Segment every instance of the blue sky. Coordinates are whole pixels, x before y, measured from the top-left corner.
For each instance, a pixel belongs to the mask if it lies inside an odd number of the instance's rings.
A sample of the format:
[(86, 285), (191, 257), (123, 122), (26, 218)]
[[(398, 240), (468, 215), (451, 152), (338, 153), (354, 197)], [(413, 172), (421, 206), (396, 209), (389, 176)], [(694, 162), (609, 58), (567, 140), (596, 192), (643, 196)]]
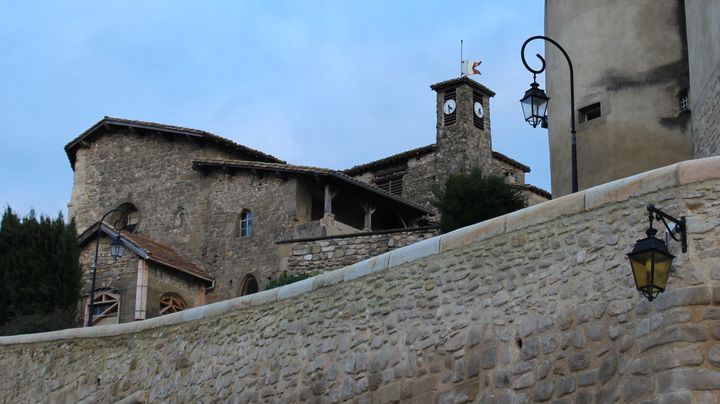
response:
[[(204, 129), (296, 164), (342, 169), (435, 142), (435, 97), (428, 85), (459, 75), (459, 40), (465, 40), (465, 59), (482, 59), (482, 75), (472, 77), (498, 93), (491, 101), (493, 148), (532, 167), (527, 182), (550, 190), (547, 131), (529, 127), (523, 120), (519, 100), (533, 78), (520, 63), (519, 48), (526, 37), (543, 33), (543, 2), (538, 0), (476, 1), (171, 1), (167, 0), (51, 1), (1, 0), (0, 5), (0, 130), (3, 151), (0, 160), (0, 202), (25, 215), (30, 209), (53, 215), (65, 209), (70, 197), (73, 172), (62, 147), (105, 115)], [(543, 51), (540, 43), (530, 53)]]

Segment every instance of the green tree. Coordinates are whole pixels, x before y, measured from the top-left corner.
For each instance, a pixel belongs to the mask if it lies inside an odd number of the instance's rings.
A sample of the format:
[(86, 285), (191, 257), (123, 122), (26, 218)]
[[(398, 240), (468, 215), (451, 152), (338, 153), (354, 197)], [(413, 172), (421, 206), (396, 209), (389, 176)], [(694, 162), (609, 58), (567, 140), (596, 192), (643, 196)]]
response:
[(44, 216), (37, 218), (33, 210), (22, 220), (7, 206), (0, 222), (0, 335), (46, 331), (74, 326), (74, 320), (80, 293), (80, 279), (79, 252), (74, 221), (67, 225), (61, 213), (54, 219)]
[(472, 224), (493, 218), (526, 207), (526, 201), (519, 190), (505, 182), (503, 178), (498, 176), (484, 176), (480, 170), (476, 168), (469, 174), (461, 174), (451, 175), (445, 183), (443, 188), (435, 191), (436, 200), (433, 204), (441, 212), (440, 231), (444, 233)]

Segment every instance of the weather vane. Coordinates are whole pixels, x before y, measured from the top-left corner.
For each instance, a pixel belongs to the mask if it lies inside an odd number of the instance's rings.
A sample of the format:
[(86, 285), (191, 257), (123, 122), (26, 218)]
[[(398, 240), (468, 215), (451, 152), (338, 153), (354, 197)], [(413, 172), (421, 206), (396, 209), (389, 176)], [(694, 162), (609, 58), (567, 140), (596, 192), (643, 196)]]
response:
[(460, 55), (461, 73), (461, 77), (466, 77), (470, 75), (476, 74), (480, 75), (482, 73), (477, 69), (482, 62), (483, 61), (467, 61), (463, 60), (463, 41), (461, 38)]

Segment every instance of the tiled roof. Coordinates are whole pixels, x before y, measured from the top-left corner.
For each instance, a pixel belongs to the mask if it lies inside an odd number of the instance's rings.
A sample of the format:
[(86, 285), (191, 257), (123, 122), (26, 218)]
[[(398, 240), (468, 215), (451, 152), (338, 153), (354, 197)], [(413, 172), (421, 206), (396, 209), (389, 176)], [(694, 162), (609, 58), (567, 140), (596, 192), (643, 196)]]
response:
[[(406, 160), (410, 158), (419, 156), (434, 152), (436, 148), (436, 144), (431, 144), (429, 145), (399, 153), (374, 161), (360, 165), (355, 166), (349, 169), (342, 171), (346, 174), (351, 175), (357, 175), (367, 171), (374, 170), (384, 166), (395, 164)], [(527, 166), (497, 151), (492, 152), (494, 158), (516, 167), (526, 172), (530, 172), (530, 167)]]
[(552, 197), (551, 193), (543, 189), (533, 185), (529, 184), (520, 184), (514, 186), (520, 189), (527, 190), (550, 200), (552, 199)]
[(406, 160), (410, 158), (419, 156), (434, 152), (436, 147), (434, 143), (429, 145), (420, 147), (396, 154), (377, 160), (367, 163), (355, 166), (349, 169), (342, 171), (349, 175), (354, 175), (358, 174), (387, 165)]
[[(125, 245), (127, 247), (141, 258), (155, 262), (171, 269), (179, 271), (208, 282), (214, 281), (213, 277), (189, 259), (181, 255), (172, 248), (159, 243), (140, 235), (127, 232), (128, 231), (120, 231), (121, 239)], [(93, 237), (96, 233), (98, 225), (95, 223), (82, 233), (78, 238), (78, 243), (82, 246), (94, 239)], [(103, 223), (102, 228), (103, 232), (112, 237), (117, 237), (117, 231)]]
[(531, 171), (530, 167), (527, 166), (503, 154), (496, 151), (493, 151), (493, 158), (497, 159), (504, 162), (508, 164), (516, 167), (522, 170), (527, 173)]
[(454, 88), (461, 84), (466, 84), (474, 88), (486, 93), (490, 96), (495, 96), (494, 92), (480, 83), (465, 76), (457, 78), (448, 80), (434, 84), (430, 86), (431, 89), (438, 92), (447, 88)]
[(193, 160), (193, 168), (197, 170), (214, 167), (219, 168), (230, 168), (252, 170), (259, 170), (277, 172), (291, 173), (303, 175), (317, 175), (329, 177), (339, 180), (349, 185), (363, 189), (381, 197), (392, 200), (398, 203), (419, 211), (426, 213), (433, 213), (433, 211), (423, 206), (357, 180), (339, 171), (323, 168), (304, 166), (300, 166), (285, 164), (257, 162), (253, 161), (230, 160), (209, 159), (205, 160)]
[(211, 142), (228, 151), (245, 155), (249, 155), (261, 161), (284, 163), (284, 161), (273, 156), (245, 146), (236, 143), (226, 138), (207, 132), (200, 130), (175, 126), (142, 121), (124, 119), (105, 116), (105, 117), (90, 128), (68, 143), (65, 147), (66, 153), (74, 169), (75, 151), (86, 142), (91, 140), (97, 134), (100, 129), (112, 126), (120, 126), (142, 130), (151, 130), (167, 134), (182, 136), (187, 136), (202, 139)]
[(181, 271), (211, 282), (214, 278), (208, 273), (200, 268), (190, 260), (182, 256), (172, 248), (156, 242), (137, 234), (129, 233), (125, 231), (121, 231), (121, 236), (129, 240), (137, 246), (146, 251), (148, 255), (147, 259), (158, 263)]

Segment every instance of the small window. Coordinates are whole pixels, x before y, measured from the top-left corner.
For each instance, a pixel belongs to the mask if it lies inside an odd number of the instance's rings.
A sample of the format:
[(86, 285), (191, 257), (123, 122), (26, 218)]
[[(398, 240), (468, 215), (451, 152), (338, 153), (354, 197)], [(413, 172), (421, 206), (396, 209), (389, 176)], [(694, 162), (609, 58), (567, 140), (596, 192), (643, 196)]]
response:
[(243, 237), (252, 236), (252, 229), (253, 215), (250, 210), (245, 210), (241, 213), (240, 220), (240, 236)]
[[(94, 299), (92, 309), (92, 324), (96, 325), (102, 322), (108, 322), (103, 320), (110, 318), (116, 318), (118, 314), (120, 295), (111, 289), (97, 289), (94, 294)], [(87, 318), (90, 312), (89, 296), (84, 300), (86, 301), (85, 310), (85, 324), (87, 324)], [(110, 321), (111, 324), (117, 321)]]
[(598, 102), (582, 108), (579, 111), (579, 119), (580, 123), (586, 122), (601, 117), (601, 103)]
[(109, 217), (109, 224), (115, 227), (132, 233), (137, 230), (140, 220), (140, 215), (138, 209), (131, 203), (124, 203), (116, 208), (123, 213), (115, 212)]
[(161, 296), (160, 301), (160, 307), (159, 314), (162, 315), (173, 313), (185, 310), (187, 306), (184, 300), (178, 295), (174, 293), (166, 293)]
[(392, 194), (396, 196), (401, 196), (403, 191), (403, 176), (396, 176), (398, 177), (385, 178), (376, 182), (376, 186), (382, 190)]
[(679, 111), (682, 112), (686, 112), (690, 110), (689, 101), (689, 99), (687, 91), (682, 91), (679, 96), (678, 98), (679, 104)]

